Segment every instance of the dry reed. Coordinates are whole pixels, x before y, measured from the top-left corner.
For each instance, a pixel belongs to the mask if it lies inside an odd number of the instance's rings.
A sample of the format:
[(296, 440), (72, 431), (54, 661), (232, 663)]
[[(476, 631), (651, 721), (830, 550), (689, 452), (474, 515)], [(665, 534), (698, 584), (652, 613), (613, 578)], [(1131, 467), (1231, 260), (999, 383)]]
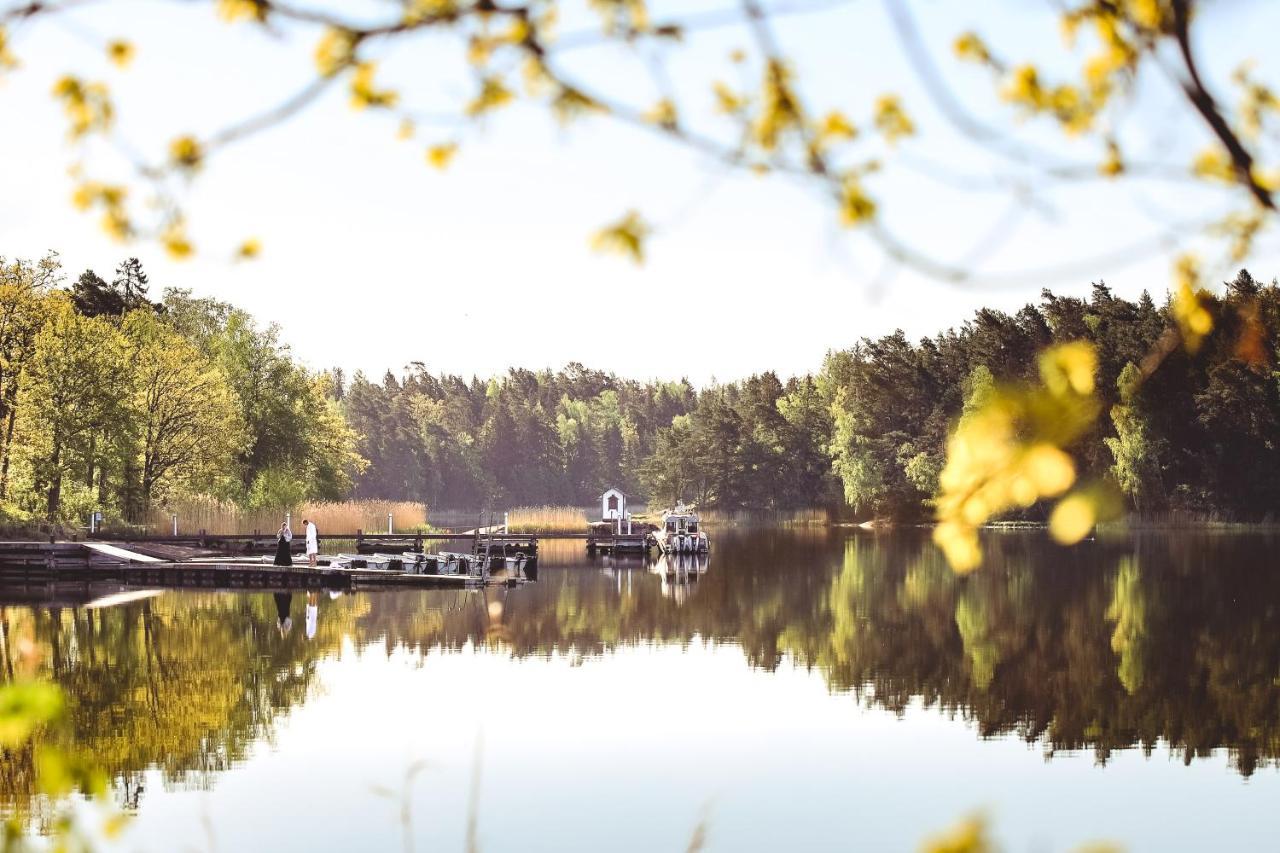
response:
[(146, 520), (149, 532), (161, 535), (172, 533), (172, 515), (178, 515), (178, 533), (187, 534), (203, 531), (213, 534), (237, 534), (255, 531), (274, 532), (289, 512), (295, 530), (300, 530), (303, 518), (310, 519), (324, 534), (355, 533), (358, 529), (370, 533), (386, 532), (390, 513), (395, 532), (415, 531), (427, 527), (427, 507), (422, 503), (403, 501), (380, 501), (310, 502), (287, 508), (246, 510), (233, 503), (207, 497), (195, 496), (170, 502), (167, 506), (154, 509)]
[(536, 507), (517, 507), (511, 510), (508, 515), (509, 533), (587, 533), (589, 523), (587, 513), (580, 508), (567, 506), (538, 506)]

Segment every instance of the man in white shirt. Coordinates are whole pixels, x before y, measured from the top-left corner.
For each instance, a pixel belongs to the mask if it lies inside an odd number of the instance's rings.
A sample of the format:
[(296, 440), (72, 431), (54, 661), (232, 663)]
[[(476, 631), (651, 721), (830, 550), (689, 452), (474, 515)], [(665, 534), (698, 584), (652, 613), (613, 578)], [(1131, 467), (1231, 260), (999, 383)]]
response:
[(304, 518), (305, 542), (306, 553), (308, 560), (309, 567), (317, 567), (318, 547), (318, 532), (314, 523)]

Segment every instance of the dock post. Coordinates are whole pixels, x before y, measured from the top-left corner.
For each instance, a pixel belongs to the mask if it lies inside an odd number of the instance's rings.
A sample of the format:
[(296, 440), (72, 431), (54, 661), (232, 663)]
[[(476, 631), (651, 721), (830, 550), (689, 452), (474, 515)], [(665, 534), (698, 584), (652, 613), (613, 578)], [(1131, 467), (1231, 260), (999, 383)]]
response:
[(415, 551), (419, 553), (423, 553), (424, 549), (423, 544), (423, 536), (420, 529), (415, 538)]
[(361, 549), (364, 533), (362, 529), (357, 529), (356, 534), (356, 553), (359, 554), (364, 553)]
[(387, 519), (387, 534), (392, 536), (393, 532), (393, 514), (388, 512)]
[(172, 516), (172, 534), (175, 539), (178, 535), (178, 516), (175, 512)]

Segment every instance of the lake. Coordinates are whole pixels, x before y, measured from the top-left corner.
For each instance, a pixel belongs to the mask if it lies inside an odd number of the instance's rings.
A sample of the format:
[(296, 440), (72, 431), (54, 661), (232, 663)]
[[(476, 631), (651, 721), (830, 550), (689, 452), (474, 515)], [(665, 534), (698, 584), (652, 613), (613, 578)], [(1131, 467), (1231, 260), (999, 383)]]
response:
[[(115, 801), (137, 814), (123, 841), (130, 850), (466, 850), (469, 836), (480, 850), (682, 851), (701, 833), (707, 850), (915, 850), (925, 837), (981, 812), (1007, 851), (1064, 851), (1103, 839), (1133, 851), (1275, 849), (1280, 837), (1280, 575), (1274, 564), (1280, 541), (1262, 534), (1130, 535), (1058, 548), (1039, 531), (989, 532), (987, 566), (967, 578), (952, 575), (921, 531), (719, 530), (702, 575), (670, 578), (639, 560), (587, 559), (579, 543), (545, 542), (537, 584), (469, 592), (409, 591), (331, 596), (172, 592), (110, 607), (84, 608), (67, 592), (57, 602), (3, 608), (4, 676), (47, 675), (63, 685), (71, 704), (69, 741), (111, 772)], [(47, 810), (32, 794), (30, 754), (15, 754), (0, 767), (4, 811), (39, 825)]]

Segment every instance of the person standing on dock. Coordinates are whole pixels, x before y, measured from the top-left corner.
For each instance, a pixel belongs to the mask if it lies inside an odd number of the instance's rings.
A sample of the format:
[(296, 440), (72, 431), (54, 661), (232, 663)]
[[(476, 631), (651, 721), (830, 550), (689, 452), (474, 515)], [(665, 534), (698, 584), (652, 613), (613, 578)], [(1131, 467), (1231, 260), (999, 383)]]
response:
[(318, 549), (318, 532), (314, 523), (304, 518), (305, 544), (306, 553), (308, 560), (309, 567), (317, 567)]
[(279, 566), (292, 566), (292, 562), (290, 550), (292, 537), (292, 533), (287, 521), (281, 523), (278, 535), (276, 551), (274, 561), (274, 565)]

